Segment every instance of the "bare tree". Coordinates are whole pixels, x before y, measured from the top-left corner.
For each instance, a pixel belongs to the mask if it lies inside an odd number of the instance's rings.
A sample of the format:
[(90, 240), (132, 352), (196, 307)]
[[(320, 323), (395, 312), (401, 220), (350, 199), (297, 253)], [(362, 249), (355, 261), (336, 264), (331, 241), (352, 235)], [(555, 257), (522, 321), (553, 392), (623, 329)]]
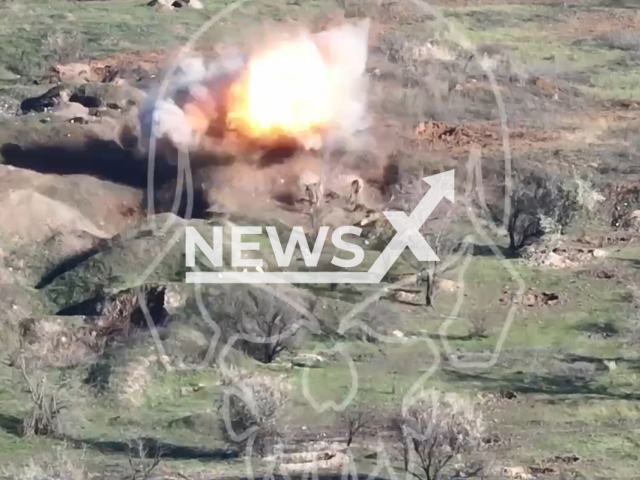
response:
[(161, 450), (159, 447), (159, 442), (155, 441), (155, 446), (151, 455), (146, 441), (142, 438), (128, 441), (128, 461), (131, 471), (130, 480), (146, 480), (150, 478), (152, 473), (161, 462)]
[(271, 363), (284, 351), (296, 351), (304, 333), (299, 324), (302, 315), (286, 301), (269, 292), (254, 287), (244, 286), (210, 297), (207, 301), (209, 311), (215, 312), (217, 324), (221, 329), (224, 342), (234, 337), (238, 337), (234, 345), (240, 350), (263, 363)]
[(477, 409), (474, 403), (456, 394), (443, 394), (439, 393), (430, 398), (422, 398), (405, 410), (394, 423), (401, 440), (405, 470), (417, 479), (436, 480), (453, 459), (459, 456), (472, 454), (480, 449), (485, 428), (481, 413)]
[(347, 447), (351, 446), (355, 438), (360, 431), (368, 426), (373, 420), (373, 413), (369, 407), (360, 405), (355, 405), (345, 410), (342, 415), (341, 419), (347, 430)]
[(222, 424), (221, 428), (228, 441), (244, 448), (248, 445), (252, 445), (252, 451), (264, 456), (282, 436), (285, 428), (286, 405), (288, 404), (289, 396), (288, 384), (278, 377), (244, 372), (232, 372), (224, 376), (222, 380), (222, 399), (221, 406), (223, 410), (221, 418)]
[(298, 346), (300, 333), (298, 323), (300, 314), (285, 302), (270, 294), (260, 290), (256, 291), (247, 289), (234, 300), (234, 311), (238, 314), (236, 318), (241, 321), (237, 324), (239, 333), (245, 338), (241, 343), (244, 351), (263, 363), (272, 363), (284, 350), (293, 350)]
[[(554, 175), (540, 175), (533, 173), (526, 174), (517, 174), (509, 199), (511, 209), (507, 224), (507, 228), (509, 236), (509, 249), (514, 252), (520, 250), (531, 240), (539, 237), (548, 232), (551, 227), (560, 231), (569, 224), (577, 211), (578, 203), (574, 193), (565, 188), (558, 176)], [(494, 211), (494, 218), (501, 220), (502, 214)]]
[(19, 360), (19, 367), (21, 374), (31, 398), (32, 406), (29, 412), (22, 422), (21, 433), (22, 436), (47, 436), (56, 437), (60, 435), (61, 428), (59, 421), (59, 416), (63, 408), (59, 402), (56, 393), (48, 391), (47, 379), (44, 375), (39, 378), (34, 380), (28, 372), (24, 356), (21, 356)]

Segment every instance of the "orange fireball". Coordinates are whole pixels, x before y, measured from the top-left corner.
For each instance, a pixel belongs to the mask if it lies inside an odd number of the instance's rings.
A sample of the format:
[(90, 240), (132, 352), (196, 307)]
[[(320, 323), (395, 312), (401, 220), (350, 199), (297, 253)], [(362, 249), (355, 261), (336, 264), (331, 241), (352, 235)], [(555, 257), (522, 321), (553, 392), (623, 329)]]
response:
[(332, 114), (330, 75), (323, 58), (315, 43), (307, 38), (302, 37), (295, 40), (286, 41), (256, 55), (251, 58), (244, 73), (238, 82), (230, 88), (227, 107), (227, 124), (229, 128), (249, 137), (259, 139), (273, 139), (281, 136), (292, 137), (304, 142), (311, 138), (330, 123)]

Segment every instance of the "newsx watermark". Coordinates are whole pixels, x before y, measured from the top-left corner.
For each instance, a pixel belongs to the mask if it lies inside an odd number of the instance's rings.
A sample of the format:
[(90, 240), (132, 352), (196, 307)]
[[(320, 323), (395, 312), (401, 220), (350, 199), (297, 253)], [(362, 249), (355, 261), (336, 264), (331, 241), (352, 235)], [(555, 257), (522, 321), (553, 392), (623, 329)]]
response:
[[(380, 283), (383, 278), (406, 248), (410, 249), (419, 262), (440, 260), (419, 230), (443, 198), (454, 201), (454, 169), (422, 179), (431, 187), (409, 215), (401, 211), (383, 211), (385, 216), (397, 232), (368, 271), (282, 271), (272, 272), (263, 270), (263, 260), (259, 258), (243, 258), (243, 251), (259, 251), (260, 243), (243, 241), (243, 235), (267, 234), (279, 268), (288, 268), (298, 245), (307, 268), (317, 266), (329, 232), (329, 227), (321, 227), (312, 250), (309, 245), (302, 227), (293, 227), (285, 248), (274, 226), (231, 226), (231, 267), (244, 271), (190, 271), (186, 273), (186, 282), (194, 284), (228, 284), (232, 283), (255, 284), (311, 284)], [(200, 251), (215, 268), (223, 268), (223, 226), (212, 226), (212, 243), (204, 238), (195, 227), (186, 226), (185, 245), (186, 268), (196, 268), (196, 248)], [(343, 226), (335, 229), (331, 235), (331, 243), (338, 249), (351, 254), (351, 258), (345, 259), (334, 256), (331, 261), (334, 266), (345, 269), (358, 267), (365, 258), (365, 252), (360, 245), (346, 241), (343, 237), (348, 234), (359, 236), (363, 230), (354, 226)], [(257, 271), (247, 271), (248, 267)]]

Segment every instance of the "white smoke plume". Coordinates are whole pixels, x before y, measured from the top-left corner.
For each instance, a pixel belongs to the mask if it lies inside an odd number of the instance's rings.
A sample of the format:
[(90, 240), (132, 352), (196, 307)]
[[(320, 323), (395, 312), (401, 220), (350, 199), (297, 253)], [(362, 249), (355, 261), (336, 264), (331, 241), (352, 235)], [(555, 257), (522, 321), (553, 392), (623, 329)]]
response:
[[(142, 148), (147, 149), (151, 138), (168, 142), (178, 149), (189, 151), (201, 150), (209, 116), (206, 106), (219, 104), (230, 84), (239, 79), (247, 65), (251, 55), (235, 53), (208, 63), (202, 56), (194, 55), (182, 60), (178, 69), (170, 79), (166, 93), (161, 99), (157, 91), (149, 93), (139, 115)], [(330, 100), (329, 121), (319, 140), (312, 148), (332, 148), (368, 126), (367, 105), (367, 79), (365, 73), (367, 59), (369, 24), (369, 19), (343, 25), (315, 34), (301, 33), (296, 41), (312, 41), (324, 62)], [(311, 147), (307, 138), (296, 138), (303, 145)], [(192, 104), (197, 104), (199, 108), (193, 109)]]

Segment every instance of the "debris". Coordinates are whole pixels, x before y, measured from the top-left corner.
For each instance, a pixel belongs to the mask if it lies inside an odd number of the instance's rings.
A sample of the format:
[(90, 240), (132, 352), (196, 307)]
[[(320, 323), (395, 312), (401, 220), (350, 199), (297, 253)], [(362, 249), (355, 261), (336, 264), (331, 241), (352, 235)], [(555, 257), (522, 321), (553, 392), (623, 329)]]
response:
[(603, 258), (609, 254), (606, 250), (591, 248), (575, 245), (565, 245), (561, 244), (554, 247), (531, 245), (524, 248), (521, 252), (521, 260), (529, 266), (559, 268), (574, 268), (589, 262), (594, 258)]

